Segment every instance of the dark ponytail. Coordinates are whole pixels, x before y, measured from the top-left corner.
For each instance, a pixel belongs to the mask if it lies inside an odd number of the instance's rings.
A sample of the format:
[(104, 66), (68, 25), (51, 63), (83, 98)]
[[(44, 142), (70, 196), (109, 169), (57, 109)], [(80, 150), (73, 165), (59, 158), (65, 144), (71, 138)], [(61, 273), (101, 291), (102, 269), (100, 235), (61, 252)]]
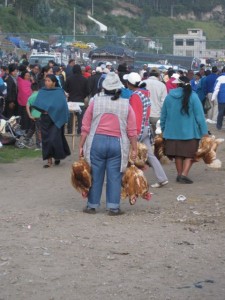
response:
[(111, 100), (115, 100), (119, 99), (122, 91), (120, 90), (122, 89), (111, 90), (107, 90), (105, 89), (104, 91), (106, 95), (113, 95), (111, 98)]
[(180, 79), (181, 83), (178, 84), (179, 87), (182, 87), (183, 91), (183, 95), (181, 111), (182, 114), (186, 114), (189, 115), (189, 100), (192, 92), (192, 88), (189, 82), (189, 80), (186, 76), (182, 76), (178, 79)]
[(115, 94), (112, 98), (111, 96), (111, 100), (116, 100), (120, 98), (121, 93), (121, 89), (119, 89), (115, 91)]

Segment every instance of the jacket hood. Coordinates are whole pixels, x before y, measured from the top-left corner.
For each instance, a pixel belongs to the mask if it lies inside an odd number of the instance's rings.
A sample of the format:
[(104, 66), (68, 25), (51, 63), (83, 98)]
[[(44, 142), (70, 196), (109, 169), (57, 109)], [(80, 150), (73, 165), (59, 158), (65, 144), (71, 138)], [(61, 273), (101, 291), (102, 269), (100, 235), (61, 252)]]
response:
[(170, 90), (169, 94), (173, 97), (176, 98), (182, 98), (183, 94), (183, 89), (180, 87)]

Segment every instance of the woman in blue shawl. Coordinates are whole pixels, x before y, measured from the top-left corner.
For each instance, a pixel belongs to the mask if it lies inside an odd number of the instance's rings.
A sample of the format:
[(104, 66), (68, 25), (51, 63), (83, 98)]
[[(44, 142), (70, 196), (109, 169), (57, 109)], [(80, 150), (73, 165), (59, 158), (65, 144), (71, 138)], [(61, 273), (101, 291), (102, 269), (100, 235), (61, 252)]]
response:
[(42, 152), (43, 160), (48, 160), (48, 163), (43, 168), (47, 168), (51, 167), (53, 163), (52, 159), (55, 158), (55, 165), (59, 165), (61, 159), (63, 159), (70, 154), (70, 150), (67, 142), (64, 135), (64, 126), (68, 121), (69, 114), (68, 107), (64, 91), (58, 87), (58, 81), (54, 74), (48, 74), (45, 79), (45, 87), (40, 90), (34, 103), (33, 106), (41, 112), (41, 124), (42, 146)]

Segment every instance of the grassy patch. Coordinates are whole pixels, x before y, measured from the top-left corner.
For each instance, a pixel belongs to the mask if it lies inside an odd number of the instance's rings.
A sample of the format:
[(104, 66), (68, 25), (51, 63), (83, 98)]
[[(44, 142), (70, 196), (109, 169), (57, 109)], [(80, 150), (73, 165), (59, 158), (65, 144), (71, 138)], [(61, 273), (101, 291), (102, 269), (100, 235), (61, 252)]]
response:
[(0, 150), (0, 163), (11, 163), (15, 162), (20, 159), (25, 158), (32, 158), (41, 157), (41, 151), (35, 151), (32, 149), (19, 149), (14, 146), (3, 146)]

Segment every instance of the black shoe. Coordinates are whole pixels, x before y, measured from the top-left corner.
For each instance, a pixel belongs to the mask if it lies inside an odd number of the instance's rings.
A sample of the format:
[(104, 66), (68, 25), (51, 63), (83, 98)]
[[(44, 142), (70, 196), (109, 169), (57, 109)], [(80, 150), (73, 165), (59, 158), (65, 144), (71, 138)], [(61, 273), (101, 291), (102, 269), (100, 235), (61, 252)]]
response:
[(122, 215), (125, 213), (119, 209), (109, 209), (108, 215), (111, 216), (115, 216)]
[(180, 178), (181, 180), (181, 175), (178, 175), (176, 178), (176, 182), (179, 182)]
[(192, 180), (187, 177), (183, 175), (179, 176), (178, 175), (176, 181), (180, 183), (187, 184), (191, 184), (194, 182)]
[(60, 160), (55, 160), (54, 164), (55, 162), (55, 165), (59, 165), (60, 164)]
[(85, 213), (92, 214), (96, 214), (96, 209), (94, 208), (87, 207), (83, 209), (84, 214)]

